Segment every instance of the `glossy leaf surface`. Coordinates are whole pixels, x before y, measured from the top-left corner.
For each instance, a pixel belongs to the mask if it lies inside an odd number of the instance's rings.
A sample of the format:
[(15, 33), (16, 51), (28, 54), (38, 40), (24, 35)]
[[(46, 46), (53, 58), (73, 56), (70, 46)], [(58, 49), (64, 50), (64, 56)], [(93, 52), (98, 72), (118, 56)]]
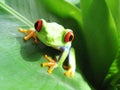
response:
[[(27, 41), (29, 42), (24, 42), (22, 38), (26, 35), (17, 31), (19, 27), (26, 28), (33, 27), (33, 23), (38, 19), (43, 18), (49, 21), (55, 21), (59, 23), (61, 23), (65, 20), (61, 21), (60, 18), (59, 18), (45, 10), (46, 9), (39, 5), (42, 3), (38, 0), (12, 0), (14, 1), (7, 0), (3, 1), (0, 1), (0, 42), (1, 40), (0, 47), (0, 51), (1, 49), (0, 56), (0, 83), (0, 87), (4, 90), (18, 90), (22, 89), (27, 90), (57, 90), (89, 90), (90, 88), (87, 83), (83, 78), (80, 73), (81, 72), (76, 72), (74, 78), (65, 77), (63, 74), (64, 74), (64, 70), (62, 68), (58, 68), (54, 70), (52, 74), (50, 76), (47, 72), (47, 68), (42, 68), (40, 65), (41, 63), (46, 61), (44, 57), (44, 54), (48, 53), (46, 54), (57, 53), (54, 50), (45, 46), (40, 42), (39, 41), (39, 45), (35, 45), (32, 40)], [(66, 23), (66, 28), (69, 24)]]

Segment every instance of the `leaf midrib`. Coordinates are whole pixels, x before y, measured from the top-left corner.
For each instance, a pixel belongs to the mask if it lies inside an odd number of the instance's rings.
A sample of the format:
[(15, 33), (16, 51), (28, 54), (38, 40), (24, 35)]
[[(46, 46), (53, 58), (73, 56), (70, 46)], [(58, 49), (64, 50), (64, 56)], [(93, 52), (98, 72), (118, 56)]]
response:
[(33, 23), (31, 22), (26, 18), (19, 13), (17, 12), (6, 4), (2, 2), (0, 2), (0, 6), (5, 9), (5, 10), (11, 14), (24, 23), (28, 26), (31, 27), (33, 27)]

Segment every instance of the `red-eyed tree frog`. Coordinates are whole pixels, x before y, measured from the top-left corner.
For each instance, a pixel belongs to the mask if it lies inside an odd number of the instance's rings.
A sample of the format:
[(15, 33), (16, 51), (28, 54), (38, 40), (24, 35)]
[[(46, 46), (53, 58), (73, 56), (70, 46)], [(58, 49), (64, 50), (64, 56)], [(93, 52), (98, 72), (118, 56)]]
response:
[[(68, 29), (66, 29), (61, 25), (58, 24), (54, 22), (49, 23), (47, 22), (43, 19), (36, 21), (34, 25), (35, 30), (29, 29), (30, 30), (25, 30), (21, 28), (18, 29), (20, 32), (27, 33), (27, 36), (24, 37), (25, 42), (26, 41), (30, 39), (30, 38), (34, 38), (34, 42), (37, 43), (38, 41), (36, 40), (39, 40), (44, 43), (44, 44), (60, 51), (62, 53), (59, 56), (58, 60), (55, 60), (46, 55), (45, 54), (45, 58), (49, 61), (47, 62), (42, 63), (43, 68), (44, 67), (46, 66), (50, 67), (48, 69), (48, 73), (52, 73), (52, 72), (54, 68), (63, 66), (65, 70), (68, 70), (63, 74), (66, 76), (70, 75), (70, 77), (73, 77), (75, 72), (76, 66), (75, 56), (75, 52), (73, 48), (71, 48), (71, 45), (74, 38), (74, 34), (72, 30)], [(67, 65), (62, 64), (67, 60)]]

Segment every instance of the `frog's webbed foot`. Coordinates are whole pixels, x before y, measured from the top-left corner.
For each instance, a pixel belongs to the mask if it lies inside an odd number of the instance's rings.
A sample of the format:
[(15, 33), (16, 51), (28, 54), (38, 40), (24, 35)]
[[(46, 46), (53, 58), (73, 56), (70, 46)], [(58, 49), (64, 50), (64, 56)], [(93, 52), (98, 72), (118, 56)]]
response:
[(64, 74), (66, 76), (70, 75), (71, 78), (75, 77), (74, 76), (74, 69), (73, 71), (72, 67), (66, 66), (63, 67), (67, 70)]
[(34, 39), (34, 43), (37, 44), (38, 43), (35, 31), (31, 30), (25, 30), (21, 28), (18, 28), (19, 32), (26, 33), (27, 34), (24, 38), (25, 41), (30, 40), (28, 39), (33, 38)]
[(49, 61), (47, 62), (42, 63), (42, 65), (43, 67), (48, 66), (49, 67), (47, 72), (50, 74), (50, 72), (51, 74), (53, 70), (56, 66), (56, 61), (52, 59), (46, 55), (45, 54), (45, 58)]

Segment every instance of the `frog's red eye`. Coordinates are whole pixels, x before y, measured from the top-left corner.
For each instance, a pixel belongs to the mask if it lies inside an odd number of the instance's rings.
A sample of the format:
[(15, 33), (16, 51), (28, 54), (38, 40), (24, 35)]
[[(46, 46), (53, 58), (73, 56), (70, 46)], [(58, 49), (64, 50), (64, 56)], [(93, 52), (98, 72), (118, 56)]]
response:
[(37, 32), (38, 31), (39, 32), (41, 30), (42, 26), (42, 20), (38, 20), (34, 25), (34, 26)]
[(69, 42), (73, 40), (74, 38), (74, 33), (71, 31), (70, 31), (66, 33), (65, 37), (64, 41), (65, 39), (65, 42)]

